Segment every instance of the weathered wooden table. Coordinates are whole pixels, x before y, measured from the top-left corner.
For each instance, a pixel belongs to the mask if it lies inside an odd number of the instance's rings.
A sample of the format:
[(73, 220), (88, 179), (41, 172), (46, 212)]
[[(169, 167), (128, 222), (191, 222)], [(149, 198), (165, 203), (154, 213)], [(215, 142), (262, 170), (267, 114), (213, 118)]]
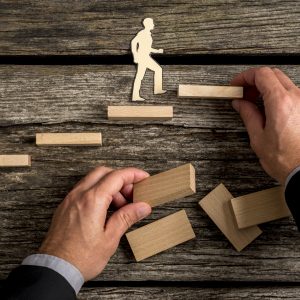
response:
[[(300, 238), (292, 219), (284, 219), (261, 226), (264, 233), (241, 253), (237, 253), (209, 218), (198, 206), (198, 201), (220, 182), (224, 183), (235, 196), (274, 186), (275, 182), (264, 173), (249, 146), (248, 136), (240, 119), (231, 107), (230, 101), (178, 99), (176, 95), (178, 83), (227, 84), (235, 74), (247, 68), (247, 58), (262, 63), (274, 54), (285, 59), (287, 54), (298, 57), (300, 44), (300, 1), (145, 1), (57, 1), (16, 1), (0, 0), (0, 129), (0, 153), (30, 153), (33, 158), (32, 169), (0, 169), (0, 280), (4, 279), (12, 268), (18, 265), (25, 256), (35, 252), (46, 232), (54, 210), (74, 184), (92, 168), (103, 164), (115, 167), (134, 166), (142, 168), (153, 174), (192, 161), (197, 171), (197, 194), (193, 196), (156, 208), (151, 216), (138, 226), (185, 208), (198, 238), (136, 264), (125, 238), (103, 273), (83, 288), (79, 295), (80, 299), (194, 299), (218, 298), (223, 299), (300, 298)], [(143, 17), (153, 17), (157, 28), (153, 33), (154, 47), (165, 49), (165, 53), (156, 59), (164, 65), (164, 84), (169, 93), (158, 97), (152, 94), (152, 73), (147, 73), (142, 90), (148, 104), (168, 104), (174, 106), (175, 116), (172, 121), (135, 123), (106, 121), (106, 105), (129, 103), (135, 70), (129, 51), (130, 40), (141, 27)], [(35, 132), (101, 131), (103, 135), (103, 147), (67, 147), (39, 148), (35, 146)], [(300, 66), (295, 64), (280, 66), (296, 83), (300, 85)], [(186, 61), (189, 65), (177, 64)]]

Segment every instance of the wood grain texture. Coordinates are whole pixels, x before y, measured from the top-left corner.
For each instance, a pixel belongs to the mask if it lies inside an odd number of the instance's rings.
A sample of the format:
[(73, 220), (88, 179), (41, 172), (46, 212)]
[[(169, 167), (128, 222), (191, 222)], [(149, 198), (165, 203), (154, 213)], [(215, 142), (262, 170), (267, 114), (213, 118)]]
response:
[[(107, 105), (129, 105), (131, 101), (131, 93), (135, 70), (135, 66), (29, 66), (0, 65), (0, 92), (1, 98), (0, 107), (1, 113), (0, 126), (23, 124), (53, 124), (71, 122), (90, 124), (112, 124), (114, 121), (107, 121)], [(142, 87), (141, 96), (146, 96), (145, 105), (169, 105), (174, 107), (174, 119), (165, 123), (165, 128), (170, 127), (184, 128), (188, 127), (198, 130), (216, 131), (217, 130), (244, 131), (244, 126), (239, 120), (229, 101), (225, 103), (218, 100), (196, 101), (192, 99), (177, 99), (177, 89), (179, 84), (203, 84), (209, 82), (218, 85), (227, 85), (236, 74), (250, 66), (164, 66), (164, 83), (168, 93), (157, 96), (152, 94), (153, 81), (152, 72), (147, 72)], [(299, 73), (299, 66), (283, 66), (282, 68), (299, 86), (300, 82)], [(125, 121), (118, 124), (131, 124)], [(65, 106), (69, 109), (61, 109)], [(150, 124), (146, 122), (140, 125)], [(134, 128), (138, 128), (135, 123)]]
[(141, 201), (147, 203), (153, 207), (191, 195), (196, 192), (196, 183), (195, 170), (192, 164), (189, 163), (163, 172), (149, 177), (135, 184), (133, 188), (133, 202), (137, 202)]
[(231, 199), (231, 203), (236, 221), (239, 228), (246, 228), (251, 226), (260, 224), (276, 220), (282, 218), (290, 216), (291, 214), (284, 197), (284, 187), (273, 187), (275, 188), (268, 189)]
[(298, 1), (279, 1), (275, 0), (257, 1), (220, 0), (206, 1), (191, 0), (133, 1), (113, 1), (109, 0), (95, 1), (91, 0), (71, 1), (47, 0), (39, 2), (26, 0), (20, 1), (0, 0), (1, 23), (0, 30), (0, 54), (5, 55), (95, 55), (128, 54), (131, 40), (142, 27), (141, 22), (144, 17), (153, 17), (156, 26), (153, 33), (154, 47), (164, 49), (166, 55), (187, 54), (282, 54), (299, 52), (300, 44), (299, 36), (300, 30), (299, 16), (300, 10)]
[(30, 167), (31, 165), (31, 159), (30, 155), (26, 154), (7, 154), (3, 155), (0, 155), (0, 167)]
[(83, 133), (36, 133), (36, 145), (39, 146), (100, 146), (102, 143), (102, 137), (101, 133), (81, 132)]
[(200, 85), (190, 85), (186, 84), (186, 85), (179, 84), (178, 91), (178, 97), (197, 98), (205, 98), (210, 99), (208, 98), (221, 99), (238, 99), (243, 98), (243, 87), (229, 86), (222, 86)]
[(145, 105), (135, 106), (108, 106), (108, 120), (142, 121), (153, 120), (163, 121), (167, 120), (171, 120), (173, 117), (173, 106), (150, 106)]
[(195, 234), (193, 230), (186, 214), (185, 210), (181, 210), (177, 212), (155, 221), (137, 229), (133, 231), (127, 232), (126, 237), (132, 250), (135, 258), (138, 262), (166, 250), (192, 239), (195, 238)]
[(232, 195), (225, 186), (221, 182), (217, 187), (207, 194), (204, 198), (199, 201), (199, 204), (214, 222), (232, 244), (237, 251), (241, 251), (258, 237), (262, 232), (257, 226), (253, 226), (245, 229), (239, 229), (232, 211), (231, 204)]
[[(165, 66), (165, 82), (168, 93), (157, 98), (153, 94), (151, 81), (152, 75), (146, 76), (142, 92), (147, 98), (147, 105), (173, 105), (176, 117), (172, 121), (149, 123), (112, 122), (107, 120), (106, 109), (107, 105), (126, 105), (130, 102), (131, 86), (135, 72), (134, 67), (122, 66), (2, 66), (0, 68), (0, 153), (30, 153), (34, 158), (30, 169), (18, 169), (0, 170), (0, 275), (1, 279), (28, 254), (34, 253), (45, 235), (55, 209), (75, 183), (93, 167), (104, 164), (113, 167), (135, 166), (144, 169), (152, 175), (191, 162), (195, 168), (197, 176), (197, 193), (181, 201), (175, 201), (165, 206), (157, 207), (151, 216), (137, 224), (134, 229), (182, 209), (186, 210), (197, 238), (137, 264), (133, 258), (127, 241), (123, 238), (119, 248), (101, 275), (95, 279), (101, 281), (118, 280), (125, 281), (129, 280), (198, 281), (204, 280), (247, 281), (300, 281), (300, 255), (298, 250), (300, 246), (299, 234), (291, 217), (262, 225), (263, 234), (240, 254), (235, 252), (228, 241), (205, 213), (198, 208), (198, 201), (222, 181), (235, 197), (276, 185), (262, 170), (256, 157), (249, 146), (249, 142), (244, 126), (228, 101), (210, 100), (199, 103), (189, 99), (176, 99), (178, 83), (205, 83), (208, 79), (213, 84), (227, 84), (234, 75), (248, 66)], [(103, 146), (95, 148), (54, 147), (50, 149), (35, 146), (35, 132), (73, 132), (94, 131), (103, 133)], [(300, 66), (282, 66), (283, 70), (299, 85), (300, 81)]]
[(299, 299), (300, 289), (298, 286), (276, 287), (246, 287), (240, 286), (239, 288), (223, 287), (222, 288), (216, 287), (198, 288), (180, 287), (112, 287), (90, 288), (83, 288), (78, 295), (78, 300), (119, 299), (152, 300), (165, 299), (180, 300), (184, 299), (188, 300), (201, 299), (223, 299), (227, 300), (242, 299), (248, 300), (249, 299), (253, 300), (270, 299), (291, 299), (289, 300)]

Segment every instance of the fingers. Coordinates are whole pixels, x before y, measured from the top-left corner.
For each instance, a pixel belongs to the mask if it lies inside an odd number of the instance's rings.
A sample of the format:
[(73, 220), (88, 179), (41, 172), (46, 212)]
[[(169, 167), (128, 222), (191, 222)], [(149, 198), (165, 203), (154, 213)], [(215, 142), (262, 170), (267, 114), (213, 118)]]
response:
[[(285, 89), (277, 77), (272, 69), (268, 67), (263, 67), (261, 68), (255, 68), (249, 69), (241, 73), (234, 78), (231, 82), (232, 85), (243, 86), (255, 86), (260, 93), (263, 97), (265, 102), (270, 102), (270, 100), (274, 101), (274, 97), (271, 97), (272, 94), (279, 95), (284, 95)], [(281, 97), (277, 97), (277, 99)]]
[(138, 203), (134, 203), (124, 206), (117, 211), (111, 216), (106, 225), (105, 232), (113, 239), (120, 239), (125, 232), (134, 224), (147, 216), (151, 213), (151, 207), (147, 203), (139, 202)]
[(293, 82), (284, 72), (277, 68), (274, 68), (273, 70), (278, 79), (284, 87), (285, 89), (290, 90), (298, 87), (293, 83)]
[(113, 169), (104, 166), (100, 166), (98, 167), (97, 167), (92, 170), (74, 186), (73, 191), (75, 191), (79, 193), (86, 191), (92, 187), (107, 174), (113, 171)]
[[(91, 192), (95, 195), (98, 205), (99, 213), (99, 217), (101, 217), (103, 225), (104, 224), (108, 208), (112, 201), (115, 195), (117, 195), (122, 189), (124, 187), (137, 182), (149, 176), (149, 174), (142, 170), (134, 168), (124, 168), (126, 169), (117, 170), (113, 171), (108, 174), (100, 181), (93, 187)], [(117, 201), (117, 205), (121, 206), (124, 205), (124, 201), (120, 197)]]
[(123, 206), (128, 203), (128, 200), (131, 200), (133, 195), (133, 184), (130, 184), (123, 187), (120, 192), (113, 196), (112, 204), (117, 208), (119, 208)]
[[(113, 169), (108, 167), (102, 166), (100, 166), (95, 168), (91, 171), (74, 186), (73, 192), (80, 193), (81, 193), (88, 190), (98, 183), (98, 182), (108, 174), (113, 171)], [(115, 207), (119, 208), (126, 204), (127, 204), (127, 193), (123, 193), (122, 191), (117, 193), (113, 196), (113, 197), (112, 201)], [(132, 185), (131, 188), (132, 190)]]
[(128, 203), (127, 200), (121, 192), (116, 193), (118, 194), (113, 195), (112, 204), (117, 208), (119, 208), (123, 206)]
[(264, 118), (263, 114), (262, 114), (254, 103), (244, 100), (234, 100), (232, 103), (233, 108), (239, 113), (244, 123), (250, 137), (250, 139), (254, 137), (263, 133), (264, 125)]
[(110, 173), (106, 176), (98, 183), (95, 186), (97, 193), (105, 198), (109, 198), (112, 199), (112, 196), (120, 191), (124, 187), (131, 184), (135, 183), (149, 176), (149, 174), (142, 170), (135, 168), (123, 168), (125, 169), (116, 170)]
[(124, 196), (125, 197), (128, 199), (132, 199), (133, 193), (133, 184), (129, 184), (129, 185), (124, 186), (121, 191), (121, 192)]

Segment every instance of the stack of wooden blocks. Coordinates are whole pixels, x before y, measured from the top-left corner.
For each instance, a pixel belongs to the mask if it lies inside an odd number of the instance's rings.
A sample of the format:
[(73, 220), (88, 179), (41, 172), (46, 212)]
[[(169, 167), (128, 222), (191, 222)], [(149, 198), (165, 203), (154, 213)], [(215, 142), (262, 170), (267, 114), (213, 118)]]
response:
[[(237, 250), (240, 251), (259, 236), (262, 232), (257, 225), (289, 216), (290, 212), (285, 202), (283, 188), (277, 187), (243, 196), (234, 198), (224, 185), (220, 184), (198, 203)], [(140, 261), (191, 239), (195, 238), (195, 234), (184, 209), (130, 232), (126, 236), (137, 261)], [(196, 193), (196, 181), (195, 170), (192, 164), (186, 164), (150, 177), (134, 185), (133, 192), (133, 202), (141, 201), (147, 202), (152, 208)], [(173, 106), (109, 106), (107, 111), (108, 119), (125, 121), (168, 120), (173, 119)], [(100, 132), (84, 132), (82, 133), (36, 133), (36, 146), (102, 146), (102, 136)], [(243, 97), (243, 87), (183, 85), (179, 85), (178, 97), (202, 98), (239, 99)], [(10, 154), (8, 155), (0, 155), (0, 167), (31, 167), (31, 157), (27, 154)]]

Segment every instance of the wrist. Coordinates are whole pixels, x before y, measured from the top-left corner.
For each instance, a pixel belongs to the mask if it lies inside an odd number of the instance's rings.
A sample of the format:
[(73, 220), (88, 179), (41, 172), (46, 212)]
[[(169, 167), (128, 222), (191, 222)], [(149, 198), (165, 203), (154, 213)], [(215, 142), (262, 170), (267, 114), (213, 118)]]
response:
[(41, 245), (41, 246), (38, 251), (38, 254), (47, 256), (56, 257), (61, 260), (65, 261), (75, 267), (82, 275), (84, 279), (85, 282), (86, 280), (83, 270), (80, 267), (76, 261), (76, 257), (72, 256), (70, 252), (69, 254), (68, 251), (64, 251), (63, 246), (59, 247), (51, 247), (51, 244), (47, 245)]

